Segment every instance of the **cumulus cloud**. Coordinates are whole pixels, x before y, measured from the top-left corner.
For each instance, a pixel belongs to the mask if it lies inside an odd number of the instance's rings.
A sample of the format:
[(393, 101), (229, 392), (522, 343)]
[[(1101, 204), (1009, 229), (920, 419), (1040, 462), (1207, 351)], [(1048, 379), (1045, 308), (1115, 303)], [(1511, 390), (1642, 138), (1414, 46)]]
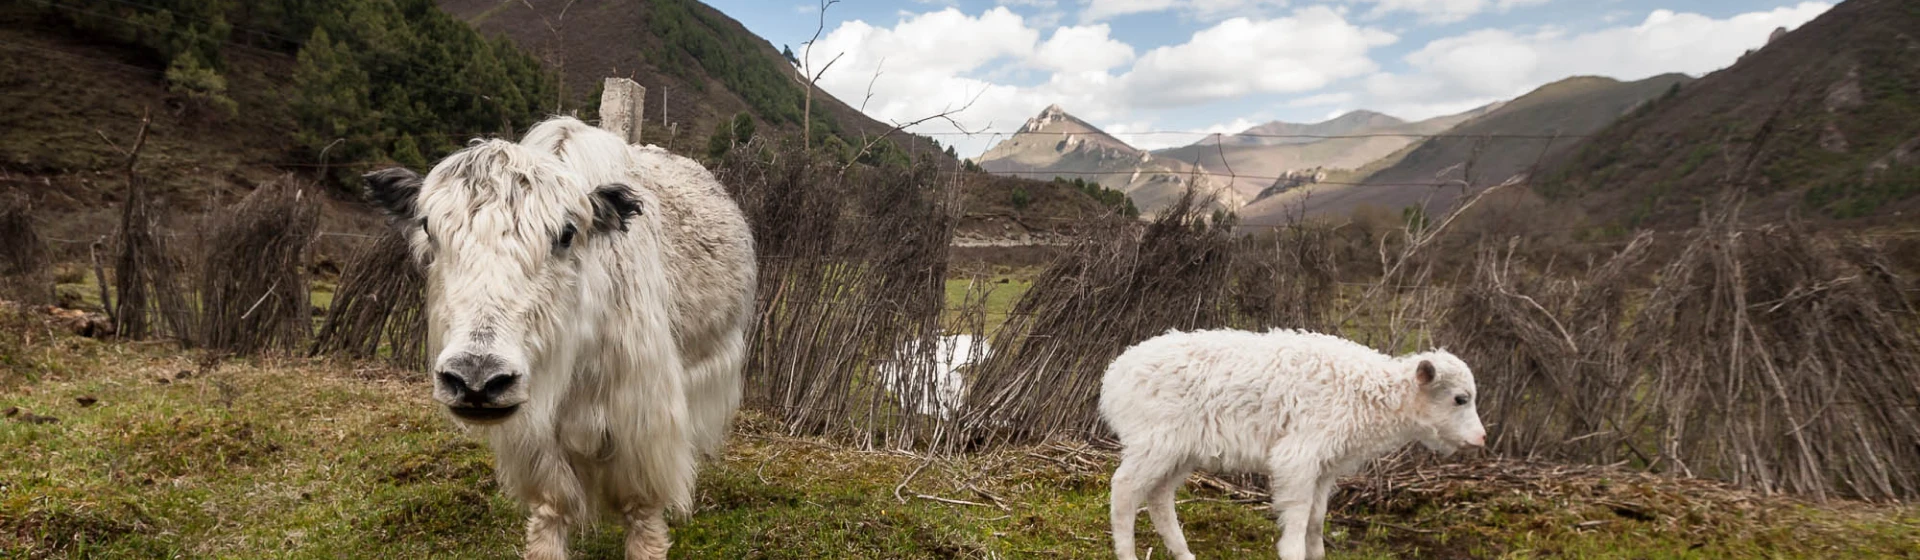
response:
[(1226, 99), (1252, 94), (1305, 92), (1318, 89), (1338, 80), (1374, 72), (1378, 67), (1367, 55), (1372, 48), (1394, 43), (1395, 36), (1383, 31), (1353, 25), (1334, 9), (1318, 6), (1302, 9), (1287, 17), (1263, 20), (1235, 17), (1198, 32), (1186, 43), (1153, 49), (1140, 57), (1131, 70), (1121, 78), (1124, 94), (1141, 106), (1162, 107)]
[(1423, 22), (1436, 24), (1458, 22), (1474, 15), (1489, 11), (1504, 12), (1519, 7), (1544, 4), (1551, 0), (1356, 0), (1360, 2), (1373, 4), (1372, 9), (1368, 12), (1367, 17), (1376, 18), (1395, 13), (1411, 13), (1419, 16)]
[[(808, 56), (816, 70), (836, 56), (842, 57), (818, 83), (825, 91), (884, 122), (908, 122), (973, 102), (957, 119), (969, 129), (1013, 130), (1048, 104), (1056, 104), (1139, 147), (1154, 148), (1190, 143), (1204, 134), (1144, 134), (1159, 129), (1236, 133), (1253, 123), (1230, 121), (1204, 126), (1180, 115), (1206, 105), (1208, 114), (1260, 115), (1267, 110), (1302, 117), (1365, 107), (1411, 120), (1458, 112), (1522, 94), (1545, 83), (1575, 75), (1601, 75), (1630, 80), (1667, 72), (1705, 73), (1731, 64), (1744, 50), (1762, 45), (1774, 27), (1797, 27), (1831, 7), (1819, 1), (1719, 18), (1661, 9), (1578, 33), (1563, 28), (1483, 29), (1427, 42), (1400, 57), (1404, 65), (1384, 73), (1375, 59), (1397, 36), (1352, 20), (1345, 9), (1323, 5), (1302, 7), (1280, 17), (1237, 17), (1205, 24), (1184, 41), (1139, 52), (1105, 23), (1059, 27), (1005, 7), (1050, 0), (1000, 0), (1000, 6), (972, 13), (953, 8), (907, 15), (888, 28), (850, 20), (823, 37)], [(967, 155), (979, 154), (998, 138), (938, 136)], [(1196, 9), (1205, 2), (1233, 3), (1243, 0), (1167, 0), (1165, 9)], [(957, 130), (937, 119), (912, 130), (938, 134)], [(1541, 0), (1480, 0), (1482, 10)], [(1129, 0), (1134, 7), (1160, 5), (1154, 0)], [(1386, 4), (1402, 0), (1348, 0)], [(1106, 0), (1077, 3), (1089, 8)]]
[(1081, 12), (1082, 21), (1093, 22), (1133, 14), (1175, 10), (1204, 21), (1210, 21), (1231, 15), (1263, 14), (1272, 9), (1287, 6), (1289, 0), (1083, 0), (1084, 6)]
[(1527, 33), (1488, 29), (1436, 40), (1403, 57), (1411, 72), (1376, 74), (1365, 78), (1363, 88), (1368, 106), (1404, 118), (1415, 119), (1462, 111), (1501, 99), (1517, 96), (1546, 83), (1576, 75), (1601, 75), (1623, 80), (1636, 80), (1671, 71), (1699, 75), (1730, 65), (1747, 50), (1764, 44), (1769, 33), (1777, 27), (1795, 28), (1831, 8), (1830, 3), (1806, 2), (1793, 6), (1740, 14), (1721, 19), (1698, 14), (1655, 9), (1636, 25), (1610, 27), (1582, 33), (1570, 33), (1555, 27)]
[(1086, 0), (1086, 5), (1081, 14), (1083, 21), (1097, 21), (1123, 15), (1163, 11), (1171, 9), (1180, 3), (1176, 0)]
[(1131, 46), (1110, 37), (1110, 31), (1106, 23), (1088, 26), (1057, 28), (1049, 39), (1037, 47), (1032, 62), (1039, 67), (1058, 72), (1076, 72), (1103, 71), (1131, 62), (1135, 55)]
[[(906, 122), (972, 103), (957, 119), (970, 129), (1013, 130), (1048, 104), (1057, 103), (1090, 122), (1121, 121), (1152, 109), (1218, 101), (1246, 95), (1309, 91), (1378, 69), (1368, 55), (1369, 49), (1395, 41), (1391, 34), (1350, 24), (1339, 11), (1324, 6), (1301, 9), (1286, 18), (1231, 18), (1197, 32), (1184, 43), (1157, 48), (1137, 57), (1134, 48), (1112, 36), (1108, 24), (1054, 27), (1043, 42), (1037, 24), (1002, 6), (973, 15), (951, 8), (909, 16), (889, 28), (852, 20), (833, 30), (807, 53), (815, 70), (836, 56), (840, 58), (818, 84), (827, 92), (858, 107), (873, 93), (865, 112), (883, 121)], [(965, 154), (980, 154), (993, 139), (943, 136)], [(913, 128), (917, 132), (956, 132), (948, 122), (934, 121)]]

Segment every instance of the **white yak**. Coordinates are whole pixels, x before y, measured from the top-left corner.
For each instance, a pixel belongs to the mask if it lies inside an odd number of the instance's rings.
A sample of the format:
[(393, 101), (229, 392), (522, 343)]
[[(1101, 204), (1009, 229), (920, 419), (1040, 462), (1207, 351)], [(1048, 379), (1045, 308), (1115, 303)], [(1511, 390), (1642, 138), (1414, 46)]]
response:
[(612, 134), (566, 117), (537, 124), (521, 143), (480, 140), (442, 160), (424, 177), (401, 168), (367, 174), (369, 192), (408, 239), (427, 283), (427, 337), (434, 397), (458, 423), (487, 438), (503, 489), (529, 509), (526, 558), (565, 558), (569, 530), (608, 512), (618, 513), (625, 524), (627, 558), (664, 558), (669, 544), (665, 513), (689, 510), (699, 457), (716, 452), (739, 401), (756, 272), (750, 233), (740, 210), (710, 173), (696, 163), (652, 147), (629, 146)]

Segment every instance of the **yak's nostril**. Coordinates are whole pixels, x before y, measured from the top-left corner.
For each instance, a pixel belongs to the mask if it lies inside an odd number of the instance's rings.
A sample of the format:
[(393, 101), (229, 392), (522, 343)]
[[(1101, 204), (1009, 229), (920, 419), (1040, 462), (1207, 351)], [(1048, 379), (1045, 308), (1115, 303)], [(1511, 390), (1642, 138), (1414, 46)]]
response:
[(497, 399), (511, 390), (517, 385), (520, 376), (513, 374), (499, 374), (488, 378), (479, 392), (486, 399)]
[(457, 397), (462, 397), (472, 392), (465, 380), (456, 374), (448, 372), (440, 372), (437, 374), (439, 383), (449, 393)]

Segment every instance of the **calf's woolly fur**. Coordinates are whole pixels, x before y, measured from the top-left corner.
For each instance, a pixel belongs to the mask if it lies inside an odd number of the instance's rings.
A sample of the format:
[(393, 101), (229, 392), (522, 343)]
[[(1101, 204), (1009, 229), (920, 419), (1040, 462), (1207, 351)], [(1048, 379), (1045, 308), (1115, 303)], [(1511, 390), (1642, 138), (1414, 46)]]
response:
[(1133, 531), (1136, 511), (1144, 501), (1153, 525), (1175, 558), (1191, 558), (1174, 512), (1173, 495), (1191, 471), (1266, 472), (1271, 478), (1283, 532), (1277, 548), (1282, 559), (1322, 558), (1321, 533), (1327, 498), (1336, 477), (1357, 472), (1366, 462), (1415, 440), (1441, 453), (1484, 443), (1485, 432), (1471, 403), (1475, 385), (1467, 365), (1443, 350), (1393, 358), (1343, 338), (1284, 329), (1261, 333), (1231, 330), (1192, 332), (1171, 331), (1126, 349), (1105, 371), (1099, 405), (1102, 417), (1123, 444), (1122, 461), (1112, 478), (1111, 521), (1116, 553), (1123, 559), (1135, 558)]

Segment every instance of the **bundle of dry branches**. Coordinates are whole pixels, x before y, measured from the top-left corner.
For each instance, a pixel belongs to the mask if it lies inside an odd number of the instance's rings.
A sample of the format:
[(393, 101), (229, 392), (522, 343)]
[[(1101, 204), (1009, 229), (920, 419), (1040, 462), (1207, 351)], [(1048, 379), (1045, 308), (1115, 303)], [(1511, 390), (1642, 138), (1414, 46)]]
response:
[(389, 229), (357, 252), (341, 274), (340, 283), (322, 326), (309, 349), (309, 355), (338, 354), (359, 358), (377, 356), (383, 343), (388, 347), (390, 357), (397, 363), (425, 367), (424, 344), (425, 334), (424, 295), (424, 279), (411, 257), (407, 241), (397, 232)]
[(207, 347), (238, 353), (252, 353), (269, 349), (291, 350), (304, 342), (311, 329), (312, 311), (304, 264), (309, 246), (317, 231), (319, 210), (316, 189), (298, 183), (290, 177), (261, 186), (210, 224), (200, 283), (202, 318), (200, 342)]
[(1679, 252), (1653, 275), (1634, 273), (1654, 250), (1651, 236), (1640, 236), (1603, 264), (1574, 277), (1547, 274), (1507, 250), (1482, 249), (1471, 281), (1457, 287), (1435, 337), (1475, 366), (1482, 390), (1480, 407), (1493, 432), (1492, 450), (1506, 455), (1592, 463), (1628, 462), (1643, 468), (1719, 479), (1768, 491), (1890, 499), (1920, 496), (1920, 412), (1920, 317), (1905, 298), (1903, 280), (1866, 243), (1816, 235), (1795, 224), (1748, 231), (1736, 227), (1736, 206), (1708, 215), (1707, 225), (1681, 240)]
[[(924, 162), (910, 169), (857, 167), (843, 170), (827, 159), (796, 148), (763, 146), (759, 141), (731, 151), (715, 172), (741, 204), (754, 231), (760, 264), (756, 326), (747, 371), (747, 404), (769, 410), (795, 433), (851, 435), (866, 445), (911, 445), (936, 426), (930, 419), (903, 411), (932, 391), (937, 381), (929, 372), (943, 306), (948, 247), (952, 234), (953, 177)], [(883, 364), (909, 371), (889, 389), (875, 378)]]
[(11, 196), (0, 197), (0, 299), (29, 304), (45, 304), (54, 300), (49, 254), (46, 243), (37, 232), (33, 224), (31, 204), (23, 194), (16, 193)]
[(1047, 269), (1017, 304), (1004, 326), (991, 338), (994, 351), (978, 368), (958, 437), (940, 443), (952, 450), (982, 444), (1034, 440), (1061, 433), (1092, 434), (1100, 430), (1096, 404), (1104, 367), (1126, 347), (1172, 328), (1189, 330), (1227, 325), (1232, 315), (1221, 305), (1231, 270), (1231, 228), (1212, 226), (1197, 194), (1190, 189), (1143, 229), (1127, 220), (1114, 220)]
[(184, 343), (191, 344), (196, 316), (195, 309), (188, 302), (180, 279), (181, 269), (169, 249), (154, 217), (152, 205), (136, 177), (130, 177), (131, 187), (123, 206), (122, 219), (113, 244), (119, 249), (114, 266), (115, 300), (112, 314), (118, 335), (130, 339), (145, 339), (157, 334), (153, 317), (157, 316), (172, 336)]

